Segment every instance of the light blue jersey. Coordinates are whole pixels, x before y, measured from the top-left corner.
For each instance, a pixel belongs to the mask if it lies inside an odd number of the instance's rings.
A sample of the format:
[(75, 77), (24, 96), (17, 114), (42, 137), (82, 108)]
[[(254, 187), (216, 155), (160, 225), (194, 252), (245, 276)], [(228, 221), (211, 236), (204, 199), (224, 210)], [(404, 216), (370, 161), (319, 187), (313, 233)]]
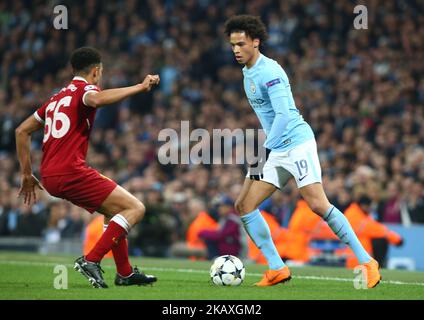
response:
[(286, 151), (309, 140), (314, 139), (314, 134), (309, 124), (305, 122), (295, 105), (289, 81), (285, 72), (277, 62), (261, 54), (252, 68), (243, 67), (244, 83), (244, 88), (249, 102), (258, 117), (267, 137), (264, 146), (269, 149), (277, 151)]

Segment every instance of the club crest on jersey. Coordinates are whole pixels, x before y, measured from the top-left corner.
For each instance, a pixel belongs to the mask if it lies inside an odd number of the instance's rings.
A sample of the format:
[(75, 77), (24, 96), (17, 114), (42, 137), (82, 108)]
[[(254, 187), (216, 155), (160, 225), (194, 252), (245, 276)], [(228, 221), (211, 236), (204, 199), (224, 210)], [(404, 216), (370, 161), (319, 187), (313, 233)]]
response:
[(250, 89), (253, 94), (256, 92), (256, 87), (254, 82), (252, 81), (254, 80), (250, 80)]
[(71, 84), (67, 86), (65, 90), (71, 90), (73, 92), (77, 90), (77, 87), (75, 85)]

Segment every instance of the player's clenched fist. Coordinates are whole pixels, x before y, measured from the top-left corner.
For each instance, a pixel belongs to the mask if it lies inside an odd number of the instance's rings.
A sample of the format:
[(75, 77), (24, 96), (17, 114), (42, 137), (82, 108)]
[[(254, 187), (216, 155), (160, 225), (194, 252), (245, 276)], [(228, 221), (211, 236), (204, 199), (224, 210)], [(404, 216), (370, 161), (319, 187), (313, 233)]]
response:
[(142, 91), (150, 91), (153, 85), (158, 85), (160, 81), (159, 75), (147, 75), (143, 81), (140, 85), (142, 87)]

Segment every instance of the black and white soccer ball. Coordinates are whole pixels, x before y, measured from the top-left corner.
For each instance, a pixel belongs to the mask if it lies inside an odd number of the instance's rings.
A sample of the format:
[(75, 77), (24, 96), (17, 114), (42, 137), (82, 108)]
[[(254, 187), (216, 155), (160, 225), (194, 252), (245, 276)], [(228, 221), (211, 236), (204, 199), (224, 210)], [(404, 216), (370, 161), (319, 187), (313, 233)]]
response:
[(243, 263), (240, 259), (235, 256), (231, 255), (224, 255), (215, 259), (210, 269), (210, 274), (212, 282), (216, 285), (221, 286), (236, 286), (240, 285), (243, 281), (245, 277), (245, 268)]

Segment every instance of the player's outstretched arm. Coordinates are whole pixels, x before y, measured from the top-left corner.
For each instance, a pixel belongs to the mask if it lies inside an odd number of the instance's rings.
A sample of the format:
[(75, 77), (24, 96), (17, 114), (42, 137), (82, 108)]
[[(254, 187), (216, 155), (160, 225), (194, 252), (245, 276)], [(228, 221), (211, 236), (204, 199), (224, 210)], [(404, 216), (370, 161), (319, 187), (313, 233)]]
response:
[(24, 196), (24, 203), (30, 204), (32, 199), (36, 201), (35, 187), (42, 189), (40, 183), (37, 178), (32, 175), (32, 171), (30, 155), (30, 150), (31, 136), (32, 132), (36, 131), (43, 128), (43, 124), (38, 121), (33, 114), (22, 123), (16, 128), (15, 133), (16, 144), (18, 160), (19, 160), (21, 171), (21, 187), (18, 196)]
[(147, 92), (151, 90), (152, 86), (159, 84), (160, 80), (159, 75), (147, 75), (142, 83), (137, 84), (133, 86), (125, 87), (121, 88), (109, 89), (99, 92), (94, 92), (86, 94), (85, 98), (83, 102), (85, 105), (97, 108), (107, 105), (115, 103), (135, 94), (142, 92)]

